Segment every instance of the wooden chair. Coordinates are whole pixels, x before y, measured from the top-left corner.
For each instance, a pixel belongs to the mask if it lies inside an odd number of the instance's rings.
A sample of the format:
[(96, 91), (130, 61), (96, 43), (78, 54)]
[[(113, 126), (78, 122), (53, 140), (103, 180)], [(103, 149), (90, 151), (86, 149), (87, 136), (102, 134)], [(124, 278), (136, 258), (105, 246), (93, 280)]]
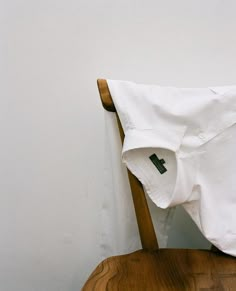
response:
[[(130, 183), (137, 220), (142, 245), (142, 249), (129, 254), (110, 257), (101, 262), (92, 273), (82, 289), (82, 291), (121, 290), (121, 291), (132, 290), (148, 291), (157, 290), (228, 290), (236, 291), (236, 258), (225, 254), (219, 251), (213, 246), (211, 250), (179, 249), (159, 249), (153, 225), (144, 192), (141, 184), (128, 170), (128, 175)], [(98, 86), (103, 106), (106, 110), (116, 112), (106, 80), (98, 79)], [(124, 134), (118, 117), (116, 113), (121, 138), (123, 142)]]

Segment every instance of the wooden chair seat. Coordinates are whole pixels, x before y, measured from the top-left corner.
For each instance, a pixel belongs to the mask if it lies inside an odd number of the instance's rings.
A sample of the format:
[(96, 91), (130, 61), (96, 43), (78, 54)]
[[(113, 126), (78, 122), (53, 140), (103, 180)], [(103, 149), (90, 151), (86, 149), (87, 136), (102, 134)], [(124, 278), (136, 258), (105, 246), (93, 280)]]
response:
[[(173, 249), (159, 249), (158, 243), (145, 195), (142, 185), (132, 173), (128, 170), (128, 175), (131, 189), (140, 237), (143, 249), (129, 254), (111, 257), (100, 263), (90, 276), (82, 289), (84, 291), (101, 291), (105, 290), (118, 291), (127, 291), (178, 290), (182, 291), (187, 290), (225, 290), (236, 291), (236, 258), (226, 255), (213, 246), (211, 250)], [(107, 111), (116, 112), (116, 110), (106, 80), (99, 79), (98, 86), (103, 106)], [(121, 140), (124, 141), (124, 133), (119, 118), (116, 113)]]
[(125, 255), (110, 257), (100, 263), (90, 276), (85, 285), (82, 291), (93, 291), (107, 290), (112, 291), (119, 290), (121, 291), (132, 290), (142, 291), (163, 290), (230, 290), (234, 291), (236, 287), (236, 259), (219, 252), (215, 252), (204, 250), (180, 249), (160, 249), (155, 251), (149, 251), (141, 250)]

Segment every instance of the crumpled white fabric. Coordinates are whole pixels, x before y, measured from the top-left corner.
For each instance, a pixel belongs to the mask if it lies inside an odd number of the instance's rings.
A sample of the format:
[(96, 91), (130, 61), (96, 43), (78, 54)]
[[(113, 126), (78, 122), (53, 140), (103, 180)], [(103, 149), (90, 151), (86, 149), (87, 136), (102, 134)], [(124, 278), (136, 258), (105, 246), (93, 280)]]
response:
[[(235, 161), (234, 157), (236, 136), (236, 109), (235, 105), (236, 91), (236, 86), (211, 87), (203, 88), (187, 88), (163, 87), (151, 85), (137, 84), (132, 82), (108, 80), (108, 85), (125, 133), (125, 138), (122, 153), (122, 160), (130, 170), (143, 184), (153, 202), (158, 206), (164, 209), (178, 205), (182, 205), (200, 229), (205, 237), (221, 250), (227, 254), (235, 255), (235, 226), (234, 222), (235, 216)], [(155, 157), (155, 168), (150, 161), (151, 157)], [(168, 164), (168, 171), (159, 164)], [(164, 169), (166, 174), (162, 176)]]

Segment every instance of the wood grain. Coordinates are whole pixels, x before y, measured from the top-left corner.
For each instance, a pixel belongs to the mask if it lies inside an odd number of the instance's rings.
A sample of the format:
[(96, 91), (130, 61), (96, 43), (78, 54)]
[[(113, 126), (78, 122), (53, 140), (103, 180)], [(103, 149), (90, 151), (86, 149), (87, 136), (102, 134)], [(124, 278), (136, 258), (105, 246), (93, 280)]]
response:
[(112, 99), (107, 82), (105, 79), (98, 79), (97, 82), (98, 87), (103, 107), (108, 111), (112, 112), (116, 112), (115, 106), (114, 105)]
[(85, 285), (82, 291), (103, 291), (101, 290), (115, 291), (136, 290), (134, 291), (171, 290), (178, 290), (182, 291), (195, 290), (227, 290), (236, 291), (236, 259), (221, 253), (220, 254), (205, 250), (166, 249), (160, 249), (153, 252), (142, 250), (126, 255), (111, 257), (101, 262), (91, 275)]

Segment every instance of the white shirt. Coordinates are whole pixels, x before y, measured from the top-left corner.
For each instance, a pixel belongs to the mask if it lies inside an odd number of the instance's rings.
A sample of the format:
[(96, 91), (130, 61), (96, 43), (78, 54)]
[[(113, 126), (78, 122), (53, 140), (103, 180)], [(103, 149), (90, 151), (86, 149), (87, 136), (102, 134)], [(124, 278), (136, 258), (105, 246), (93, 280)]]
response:
[(157, 206), (164, 208), (182, 204), (208, 240), (225, 253), (236, 256), (236, 110), (236, 86), (200, 88), (182, 88), (137, 84), (132, 82), (107, 80), (110, 92), (125, 133), (125, 137), (122, 154), (123, 161), (131, 171), (142, 183), (146, 191)]

